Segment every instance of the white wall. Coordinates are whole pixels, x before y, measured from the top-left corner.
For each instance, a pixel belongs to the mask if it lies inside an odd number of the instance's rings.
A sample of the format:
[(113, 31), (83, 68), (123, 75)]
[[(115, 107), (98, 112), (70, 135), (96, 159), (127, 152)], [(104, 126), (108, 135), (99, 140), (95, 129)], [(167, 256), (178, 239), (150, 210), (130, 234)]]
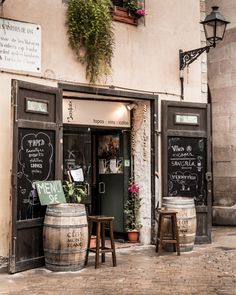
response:
[(0, 109), (0, 116), (1, 120), (0, 127), (1, 125), (0, 132), (1, 143), (0, 146), (0, 185), (1, 189), (0, 206), (1, 210), (0, 219), (0, 229), (1, 233), (0, 238), (0, 256), (6, 256), (8, 253), (8, 242), (10, 234), (9, 232), (10, 226), (10, 175), (11, 163), (12, 147), (10, 143), (11, 134), (12, 130), (11, 125), (11, 96), (9, 95), (11, 90), (11, 86), (7, 78), (1, 77), (0, 82), (0, 100), (1, 104)]
[[(200, 6), (199, 1), (195, 1), (184, 0), (178, 1), (166, 0), (159, 1), (151, 0), (146, 2), (146, 6), (147, 14), (145, 18), (145, 25), (142, 24), (137, 27), (114, 21), (116, 41), (113, 64), (113, 75), (103, 82), (105, 83), (123, 87), (156, 92), (165, 92), (180, 95), (179, 68), (179, 49), (188, 50), (200, 47)], [(3, 10), (3, 17), (25, 21), (42, 25), (42, 60), (43, 60), (41, 76), (54, 78), (60, 80), (73, 81), (82, 83), (86, 81), (84, 73), (84, 67), (77, 62), (75, 55), (68, 46), (65, 24), (65, 19), (66, 5), (60, 0), (31, 0), (27, 1), (21, 0), (8, 0), (4, 3)], [(195, 62), (190, 67), (185, 87), (186, 96), (185, 97), (187, 101), (201, 101), (201, 65), (200, 60)]]

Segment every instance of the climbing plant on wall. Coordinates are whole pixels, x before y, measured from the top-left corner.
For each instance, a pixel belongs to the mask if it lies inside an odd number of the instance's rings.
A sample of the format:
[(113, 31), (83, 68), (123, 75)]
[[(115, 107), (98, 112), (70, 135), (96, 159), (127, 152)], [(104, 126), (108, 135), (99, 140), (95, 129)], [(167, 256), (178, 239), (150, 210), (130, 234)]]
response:
[(101, 78), (110, 74), (111, 72), (111, 63), (113, 54), (114, 42), (114, 37), (111, 10), (111, 0), (68, 0), (67, 21), (67, 30), (70, 47), (74, 50), (79, 61), (86, 66), (86, 76), (90, 83), (94, 83), (99, 82)]

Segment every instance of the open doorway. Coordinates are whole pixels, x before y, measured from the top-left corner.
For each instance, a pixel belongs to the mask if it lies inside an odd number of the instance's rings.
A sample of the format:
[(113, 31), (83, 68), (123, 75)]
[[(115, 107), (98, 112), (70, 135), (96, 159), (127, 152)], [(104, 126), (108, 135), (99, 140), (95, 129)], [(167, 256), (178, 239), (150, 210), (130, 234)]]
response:
[(63, 141), (63, 176), (64, 180), (68, 179), (68, 170), (74, 170), (79, 169), (83, 172), (80, 181), (87, 185), (88, 189), (88, 197), (85, 202), (89, 210), (89, 214), (94, 215), (105, 215), (114, 216), (114, 233), (116, 238), (125, 238), (124, 221), (124, 215), (123, 211), (124, 203), (128, 197), (128, 183), (130, 175), (131, 162), (130, 155), (130, 131), (118, 129), (98, 129), (64, 126)]

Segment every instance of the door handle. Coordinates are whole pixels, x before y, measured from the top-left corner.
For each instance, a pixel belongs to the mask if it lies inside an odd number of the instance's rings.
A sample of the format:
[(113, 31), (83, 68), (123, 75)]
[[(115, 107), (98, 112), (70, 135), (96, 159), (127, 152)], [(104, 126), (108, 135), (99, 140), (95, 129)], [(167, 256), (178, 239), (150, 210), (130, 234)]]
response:
[(87, 183), (85, 184), (86, 188), (88, 197), (90, 194), (90, 185), (91, 184)]
[(100, 194), (104, 194), (105, 192), (105, 183), (103, 182), (99, 182), (99, 192)]

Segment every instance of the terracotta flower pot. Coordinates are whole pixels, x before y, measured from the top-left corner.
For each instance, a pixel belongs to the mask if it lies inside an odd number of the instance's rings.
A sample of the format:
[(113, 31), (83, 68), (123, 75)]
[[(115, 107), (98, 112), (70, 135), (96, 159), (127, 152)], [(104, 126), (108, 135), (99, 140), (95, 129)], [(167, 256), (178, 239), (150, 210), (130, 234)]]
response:
[(135, 230), (131, 231), (129, 231), (128, 234), (128, 241), (131, 243), (137, 243), (139, 240), (139, 231)]
[(95, 248), (96, 246), (96, 236), (91, 236), (90, 244), (90, 248)]

